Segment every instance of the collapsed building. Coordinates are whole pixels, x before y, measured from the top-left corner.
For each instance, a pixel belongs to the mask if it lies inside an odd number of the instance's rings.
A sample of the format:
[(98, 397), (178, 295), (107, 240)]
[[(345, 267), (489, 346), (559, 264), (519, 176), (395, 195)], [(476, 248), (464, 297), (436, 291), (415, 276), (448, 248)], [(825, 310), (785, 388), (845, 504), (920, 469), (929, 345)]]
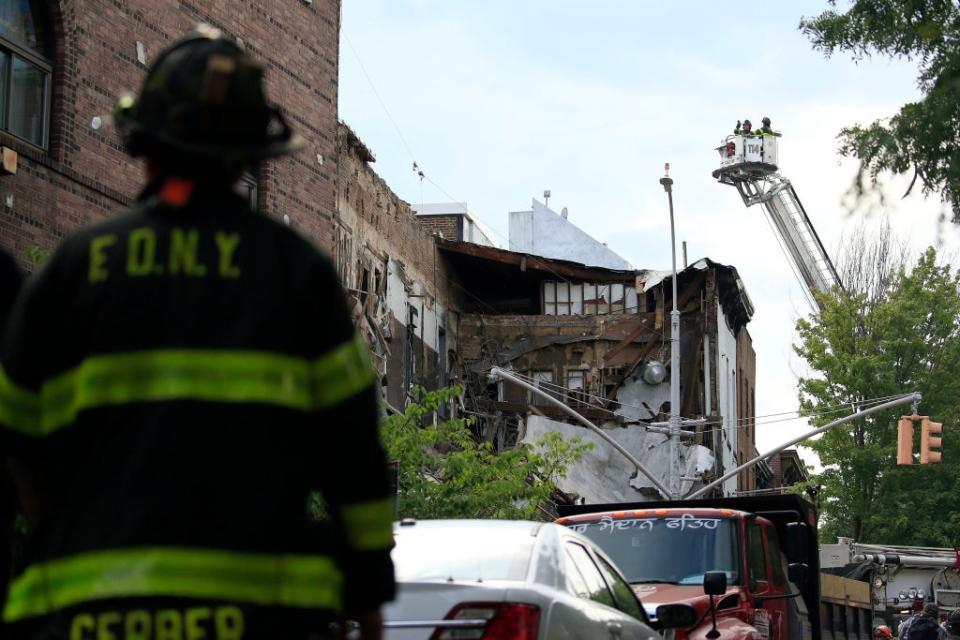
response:
[[(499, 450), (534, 441), (547, 430), (591, 440), (595, 435), (570, 421), (560, 410), (520, 387), (487, 377), (493, 365), (518, 373), (607, 430), (656, 473), (665, 477), (664, 435), (647, 430), (651, 423), (665, 421), (669, 413), (669, 347), (670, 274), (658, 271), (600, 266), (502, 249), (475, 222), (465, 205), (420, 205), (420, 213), (396, 196), (371, 168), (375, 156), (349, 127), (340, 123), (335, 259), (340, 276), (350, 294), (358, 327), (370, 347), (388, 411), (402, 411), (414, 385), (434, 388), (459, 383), (464, 389), (460, 404), (450, 410), (475, 417), (475, 431)], [(753, 313), (752, 303), (735, 268), (703, 258), (678, 273), (678, 305), (681, 312), (681, 416), (706, 419), (683, 444), (685, 490), (716, 476), (755, 455), (753, 425), (755, 398), (755, 357), (747, 325)], [(604, 501), (652, 498), (653, 488), (605, 443), (599, 442), (559, 487), (573, 500)], [(747, 472), (722, 488), (725, 494), (756, 488), (756, 474)], [(529, 220), (542, 225), (547, 214), (562, 217), (536, 202)], [(580, 245), (611, 262), (601, 249)]]
[[(594, 435), (570, 423), (565, 413), (529, 391), (507, 382), (490, 380), (486, 374), (494, 366), (512, 370), (594, 422), (604, 426), (654, 472), (665, 477), (664, 435), (646, 430), (652, 423), (665, 421), (669, 415), (669, 383), (663, 363), (669, 361), (669, 311), (672, 307), (670, 280), (662, 272), (602, 268), (494, 248), (437, 239), (437, 243), (456, 282), (459, 356), (466, 390), (466, 402), (484, 424), (484, 434), (498, 446), (511, 446), (521, 439), (529, 441), (549, 430), (591, 439)], [(735, 268), (703, 259), (678, 273), (678, 307), (681, 312), (681, 416), (706, 418), (683, 448), (687, 477), (711, 478), (745, 460), (753, 453), (755, 357), (746, 325), (754, 310)], [(570, 478), (580, 497), (592, 502), (633, 499), (654, 493), (645, 478), (632, 478), (634, 467), (598, 439), (583, 466), (594, 468), (578, 479)], [(738, 488), (733, 479), (725, 489), (730, 494)], [(754, 488), (745, 476), (741, 489)]]

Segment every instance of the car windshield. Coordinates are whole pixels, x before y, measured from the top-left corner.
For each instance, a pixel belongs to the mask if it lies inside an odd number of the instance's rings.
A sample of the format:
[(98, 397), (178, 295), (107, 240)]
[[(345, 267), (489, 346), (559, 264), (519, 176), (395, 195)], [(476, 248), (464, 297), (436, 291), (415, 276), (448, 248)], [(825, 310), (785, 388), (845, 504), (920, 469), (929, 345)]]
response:
[(730, 584), (736, 583), (738, 562), (735, 521), (721, 518), (706, 518), (685, 514), (679, 517), (620, 519), (604, 517), (595, 521), (571, 523), (567, 526), (591, 539), (611, 557), (630, 583), (668, 583), (686, 585), (701, 585), (706, 571), (724, 571)]
[(535, 538), (515, 532), (468, 531), (461, 530), (451, 531), (411, 532), (396, 536), (396, 545), (392, 552), (392, 556), (398, 581), (428, 580), (433, 579), (450, 580), (499, 580), (520, 581), (526, 578)]

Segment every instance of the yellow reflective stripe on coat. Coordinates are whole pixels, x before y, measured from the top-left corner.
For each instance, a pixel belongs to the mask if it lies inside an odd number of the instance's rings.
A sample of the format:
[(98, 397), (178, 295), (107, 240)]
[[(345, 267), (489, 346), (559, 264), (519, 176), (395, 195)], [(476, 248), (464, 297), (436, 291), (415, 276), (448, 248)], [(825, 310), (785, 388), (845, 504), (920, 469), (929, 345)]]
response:
[(28, 435), (47, 435), (73, 422), (81, 411), (106, 406), (177, 400), (266, 404), (304, 411), (319, 410), (334, 406), (366, 388), (374, 380), (366, 349), (359, 337), (354, 337), (314, 360), (267, 352), (227, 350), (179, 349), (157, 350), (91, 356), (74, 368), (45, 382), (38, 396), (32, 399), (6, 381), (2, 398), (11, 397), (13, 402), (4, 402), (0, 422)]
[(374, 376), (370, 363), (368, 349), (358, 335), (353, 340), (347, 341), (313, 362), (311, 368), (316, 386), (315, 395), (319, 408), (334, 406), (352, 396), (372, 383)]
[(255, 554), (209, 549), (162, 548), (139, 548), (87, 553), (32, 566), (12, 583), (2, 619), (9, 622), (47, 614), (72, 606), (105, 599), (136, 597), (176, 597), (224, 600), (240, 604), (334, 610), (341, 609), (342, 576), (332, 559), (322, 556)]
[(19, 386), (8, 377), (2, 367), (0, 367), (0, 425), (6, 425), (11, 429), (31, 436), (39, 430), (41, 415), (41, 407), (40, 394)]
[(394, 513), (393, 499), (389, 499), (342, 505), (341, 512), (348, 541), (353, 548), (359, 550), (379, 550), (393, 548), (393, 536), (392, 525)]

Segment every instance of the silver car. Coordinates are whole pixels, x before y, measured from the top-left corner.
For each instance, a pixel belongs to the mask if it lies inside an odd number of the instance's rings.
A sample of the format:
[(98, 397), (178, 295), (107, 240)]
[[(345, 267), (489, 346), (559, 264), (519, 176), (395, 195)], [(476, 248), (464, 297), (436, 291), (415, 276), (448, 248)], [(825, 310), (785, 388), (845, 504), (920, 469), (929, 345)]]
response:
[[(507, 639), (516, 640), (613, 639), (660, 640), (631, 588), (606, 555), (589, 540), (567, 528), (556, 524), (519, 521), (463, 520), (407, 521), (395, 525), (396, 546), (392, 553), (397, 572), (398, 598), (384, 608), (387, 640)], [(683, 605), (668, 605), (677, 611), (658, 611), (661, 626), (678, 626), (692, 622), (693, 610)]]

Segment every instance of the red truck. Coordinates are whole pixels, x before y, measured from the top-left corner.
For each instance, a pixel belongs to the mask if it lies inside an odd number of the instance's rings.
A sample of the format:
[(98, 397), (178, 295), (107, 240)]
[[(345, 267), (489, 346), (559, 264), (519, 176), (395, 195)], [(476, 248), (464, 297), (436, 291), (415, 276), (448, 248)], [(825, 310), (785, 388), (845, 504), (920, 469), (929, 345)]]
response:
[(816, 539), (817, 515), (813, 505), (792, 494), (779, 496), (561, 506), (558, 523), (570, 527), (594, 541), (614, 560), (637, 594), (650, 617), (655, 618), (658, 604), (691, 604), (699, 620), (692, 626), (671, 631), (673, 640), (821, 640), (818, 545)]

